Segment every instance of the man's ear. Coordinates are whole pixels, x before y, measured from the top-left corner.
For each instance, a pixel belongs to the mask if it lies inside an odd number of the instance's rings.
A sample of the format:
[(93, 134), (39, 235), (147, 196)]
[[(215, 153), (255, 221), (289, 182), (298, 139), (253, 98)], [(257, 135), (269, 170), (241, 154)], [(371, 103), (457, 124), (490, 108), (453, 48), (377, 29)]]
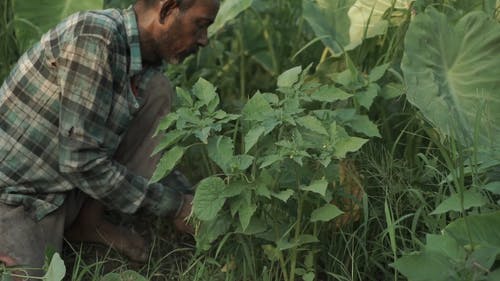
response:
[(178, 5), (176, 0), (167, 0), (165, 1), (161, 1), (160, 16), (159, 21), (163, 24), (165, 20), (174, 10), (179, 8), (179, 5)]

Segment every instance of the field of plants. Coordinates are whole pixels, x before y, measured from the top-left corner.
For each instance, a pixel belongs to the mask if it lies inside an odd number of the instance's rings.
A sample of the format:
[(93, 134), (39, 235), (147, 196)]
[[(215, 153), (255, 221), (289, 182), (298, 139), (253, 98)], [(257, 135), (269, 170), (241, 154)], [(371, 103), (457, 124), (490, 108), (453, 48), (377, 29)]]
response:
[[(497, 0), (223, 0), (217, 19), (209, 31), (210, 44), (180, 65), (168, 65), (164, 72), (177, 88), (174, 111), (165, 117), (156, 132), (163, 138), (155, 153), (164, 153), (151, 182), (159, 181), (174, 169), (182, 170), (196, 186), (191, 222), (196, 228), (195, 238), (176, 234), (167, 220), (141, 212), (130, 218), (111, 213), (112, 218), (151, 238), (152, 248), (148, 263), (144, 265), (130, 263), (111, 250), (96, 252), (97, 246), (68, 245), (65, 252), (48, 256), (46, 280), (85, 280), (316, 281), (339, 280), (375, 281), (396, 280), (425, 281), (471, 280), (500, 281), (500, 65), (500, 18)], [(21, 53), (38, 39), (42, 33), (75, 10), (129, 6), (132, 0), (41, 1), (5, 0), (0, 5), (0, 76), (3, 80)], [(10, 280), (7, 273), (14, 269), (0, 268), (0, 280)]]

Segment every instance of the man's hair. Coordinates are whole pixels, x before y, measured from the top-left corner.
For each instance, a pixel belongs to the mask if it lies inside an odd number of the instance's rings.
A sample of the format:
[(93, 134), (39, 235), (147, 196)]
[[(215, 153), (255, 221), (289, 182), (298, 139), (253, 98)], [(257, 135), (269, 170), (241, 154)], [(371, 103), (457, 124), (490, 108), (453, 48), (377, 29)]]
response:
[[(175, 0), (180, 9), (180, 10), (184, 11), (190, 8), (196, 1), (197, 0)], [(137, 0), (137, 2), (142, 2), (147, 5), (146, 6), (150, 7), (155, 4), (158, 0)]]

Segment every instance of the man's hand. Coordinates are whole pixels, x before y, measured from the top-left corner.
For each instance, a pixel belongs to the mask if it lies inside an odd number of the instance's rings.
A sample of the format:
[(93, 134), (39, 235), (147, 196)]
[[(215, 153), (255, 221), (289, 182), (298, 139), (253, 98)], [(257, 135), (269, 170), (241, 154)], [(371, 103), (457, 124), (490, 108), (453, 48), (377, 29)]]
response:
[(189, 216), (191, 214), (193, 197), (194, 196), (187, 194), (183, 195), (183, 204), (180, 211), (176, 217), (174, 219), (174, 224), (177, 230), (184, 233), (188, 233), (192, 235), (194, 235), (194, 231), (193, 227), (188, 224), (186, 220)]

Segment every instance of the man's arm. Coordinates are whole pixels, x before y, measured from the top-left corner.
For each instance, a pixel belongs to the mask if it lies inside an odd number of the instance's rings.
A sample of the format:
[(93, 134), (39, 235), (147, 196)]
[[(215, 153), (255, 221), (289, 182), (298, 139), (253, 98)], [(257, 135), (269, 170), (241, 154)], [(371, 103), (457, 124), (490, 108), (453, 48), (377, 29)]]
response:
[(113, 58), (111, 42), (100, 37), (85, 35), (81, 35), (72, 42), (68, 43), (57, 59), (58, 79), (61, 87), (59, 137), (59, 169), (72, 184), (90, 196), (102, 202), (107, 206), (128, 213), (134, 212), (142, 205), (159, 215), (176, 212), (182, 204), (181, 195), (174, 190), (165, 188), (160, 184), (153, 184), (148, 186), (146, 179), (131, 173), (123, 166), (112, 159), (116, 145), (111, 142), (118, 141), (114, 133), (106, 126), (110, 112), (113, 107), (113, 74), (112, 70)]

